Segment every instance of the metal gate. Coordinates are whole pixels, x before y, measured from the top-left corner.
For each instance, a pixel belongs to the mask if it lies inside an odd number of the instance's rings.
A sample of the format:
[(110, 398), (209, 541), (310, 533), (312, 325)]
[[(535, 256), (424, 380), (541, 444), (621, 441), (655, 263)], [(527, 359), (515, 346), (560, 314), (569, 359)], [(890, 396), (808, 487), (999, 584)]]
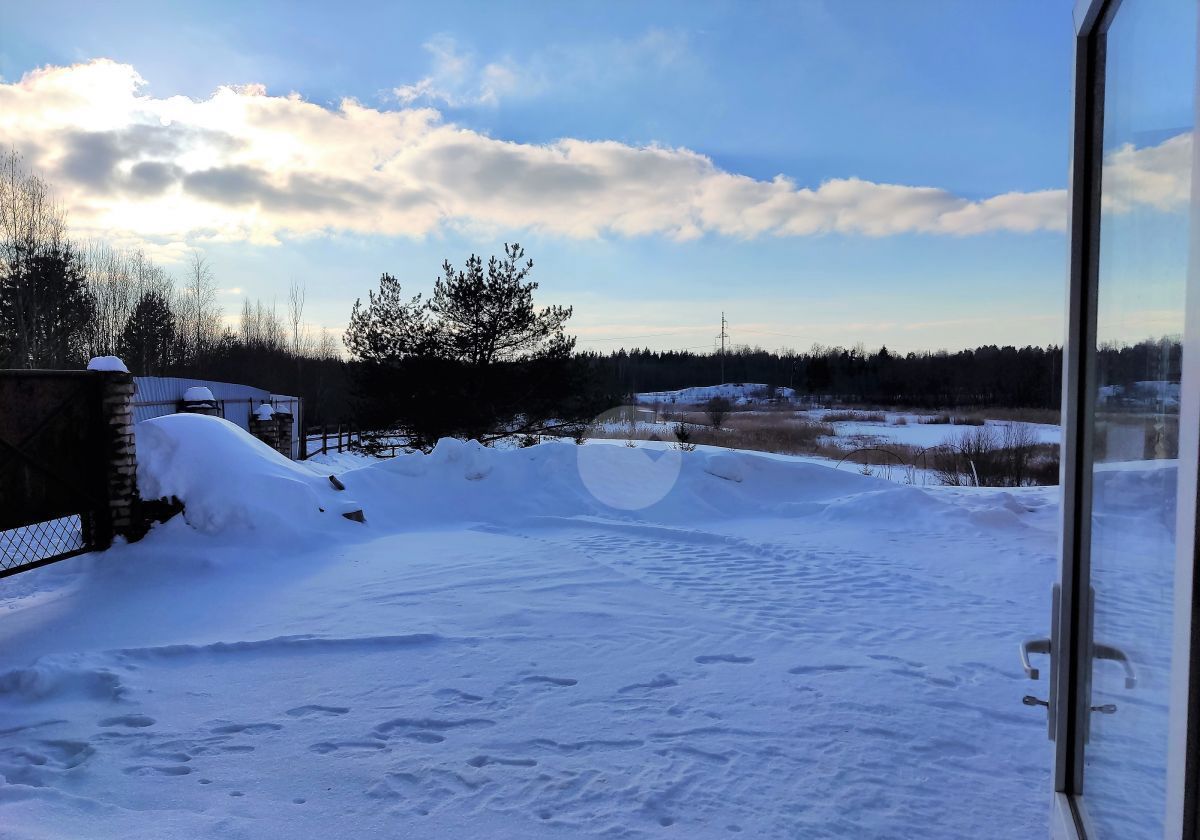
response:
[(111, 543), (112, 529), (107, 507), (106, 464), (111, 444), (103, 418), (101, 374), (84, 371), (40, 371), (0, 370), (0, 578), (91, 550), (104, 549)]

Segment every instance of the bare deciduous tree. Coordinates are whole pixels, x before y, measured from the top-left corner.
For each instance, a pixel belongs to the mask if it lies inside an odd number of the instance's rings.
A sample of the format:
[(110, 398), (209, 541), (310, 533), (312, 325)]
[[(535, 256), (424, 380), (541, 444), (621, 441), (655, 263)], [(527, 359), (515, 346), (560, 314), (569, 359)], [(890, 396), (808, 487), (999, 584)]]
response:
[(0, 355), (5, 358), (4, 364), (20, 367), (73, 367), (85, 360), (88, 328), (92, 318), (92, 303), (79, 257), (66, 235), (66, 213), (54, 202), (48, 185), (37, 175), (27, 170), (15, 150), (0, 156)]
[(288, 317), (291, 328), (291, 349), (293, 354), (298, 357), (310, 355), (312, 342), (303, 321), (303, 317), (306, 300), (306, 285), (301, 281), (292, 280), (289, 286)]
[(252, 303), (248, 298), (244, 300), (241, 317), (239, 338), (245, 346), (272, 351), (288, 351), (284, 324), (278, 315), (274, 303), (269, 308), (259, 299)]
[(216, 301), (217, 289), (210, 265), (204, 256), (197, 251), (193, 251), (190, 256), (183, 284), (177, 299), (178, 332), (185, 345), (185, 353), (195, 361), (216, 344), (220, 331), (221, 311)]
[(173, 293), (173, 284), (169, 276), (140, 250), (119, 249), (102, 242), (92, 242), (85, 248), (82, 259), (95, 308), (89, 339), (91, 355), (110, 355), (116, 353), (127, 325), (138, 303), (149, 295), (169, 300)]

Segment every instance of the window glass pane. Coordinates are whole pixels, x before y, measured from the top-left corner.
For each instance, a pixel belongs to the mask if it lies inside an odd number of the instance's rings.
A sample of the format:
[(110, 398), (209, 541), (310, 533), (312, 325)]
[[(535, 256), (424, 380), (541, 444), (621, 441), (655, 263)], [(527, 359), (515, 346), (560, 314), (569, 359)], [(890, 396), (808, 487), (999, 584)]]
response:
[(1175, 540), (1174, 536), (1184, 300), (1189, 250), (1196, 8), (1195, 2), (1153, 3), (1125, 0), (1108, 33), (1100, 253), (1097, 299), (1096, 396), (1090, 557), (1094, 608), (1089, 712), (1086, 716), (1084, 806), (1092, 829), (1100, 838), (1161, 838), (1164, 820)]

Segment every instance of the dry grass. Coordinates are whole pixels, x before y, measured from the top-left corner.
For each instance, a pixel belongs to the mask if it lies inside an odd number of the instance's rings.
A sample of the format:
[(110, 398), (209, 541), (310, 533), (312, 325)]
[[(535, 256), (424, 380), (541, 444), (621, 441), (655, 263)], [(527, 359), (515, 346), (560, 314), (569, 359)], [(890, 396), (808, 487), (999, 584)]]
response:
[(1019, 408), (988, 408), (974, 412), (991, 420), (999, 420), (1017, 422), (1056, 425), (1061, 424), (1061, 412), (1055, 409)]
[[(720, 429), (704, 424), (704, 415), (697, 413), (685, 413), (672, 418), (688, 424), (689, 443), (785, 454), (815, 454), (823, 437), (833, 437), (835, 433), (833, 426), (778, 413), (766, 414), (743, 412), (731, 414)], [(599, 428), (589, 432), (587, 437), (607, 439), (676, 441), (676, 436), (672, 428), (640, 424), (625, 428)]]
[(917, 421), (921, 424), (928, 425), (984, 426), (987, 420), (981, 415), (957, 415), (953, 416), (943, 413), (934, 415), (924, 416)]
[(840, 410), (838, 411), (828, 411), (823, 415), (822, 420), (827, 423), (838, 422), (874, 422), (881, 423), (886, 422), (886, 415), (881, 412), (872, 412), (852, 410)]
[[(832, 422), (842, 418), (860, 422), (887, 422), (883, 413), (844, 410), (828, 413), (819, 421), (788, 411), (754, 411), (731, 412), (718, 429), (711, 426), (706, 415), (698, 411), (672, 413), (668, 425), (625, 424), (591, 430), (587, 437), (626, 440), (635, 445), (638, 440), (656, 440), (679, 445), (675, 424), (686, 423), (686, 445), (700, 445), (826, 458), (834, 462), (855, 464), (861, 471), (919, 484), (928, 475), (935, 482), (963, 485), (1019, 486), (1029, 484), (1052, 485), (1058, 482), (1058, 445), (1038, 444), (1028, 428), (1017, 424), (1000, 427), (985, 425), (982, 415), (953, 416), (946, 414), (923, 417), (917, 421), (963, 427), (941, 446), (926, 448), (894, 442), (861, 445), (862, 438), (838, 436)], [(1157, 437), (1155, 444), (1161, 448), (1168, 434)]]

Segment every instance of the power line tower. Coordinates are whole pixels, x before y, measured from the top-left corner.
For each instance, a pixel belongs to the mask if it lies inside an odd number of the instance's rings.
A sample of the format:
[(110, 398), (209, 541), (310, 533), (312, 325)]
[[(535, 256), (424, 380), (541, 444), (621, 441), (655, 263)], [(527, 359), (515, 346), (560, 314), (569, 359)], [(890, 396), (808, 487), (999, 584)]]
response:
[(720, 359), (721, 385), (725, 384), (725, 343), (728, 336), (726, 328), (726, 321), (723, 310), (721, 316), (721, 331), (719, 337), (721, 343), (720, 348)]

